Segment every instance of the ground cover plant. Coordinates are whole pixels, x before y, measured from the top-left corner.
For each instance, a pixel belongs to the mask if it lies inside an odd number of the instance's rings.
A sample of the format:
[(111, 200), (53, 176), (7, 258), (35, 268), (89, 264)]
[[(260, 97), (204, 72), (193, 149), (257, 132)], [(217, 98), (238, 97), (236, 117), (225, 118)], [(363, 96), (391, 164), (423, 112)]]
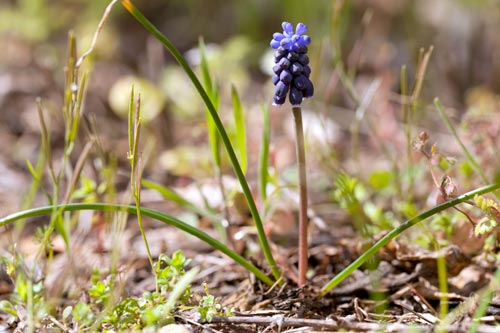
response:
[[(497, 165), (500, 134), (495, 57), (482, 55), (480, 47), (471, 47), (469, 58), (484, 56), (486, 60), (471, 67), (473, 80), (455, 76), (453, 64), (461, 59), (457, 51), (445, 59), (439, 49), (464, 50), (463, 46), (441, 45), (413, 49), (416, 58), (393, 55), (394, 39), (373, 45), (373, 30), (383, 29), (385, 18), (450, 10), (463, 18), (483, 15), (489, 25), (491, 3), (427, 4), (378, 3), (320, 1), (305, 9), (303, 4), (291, 3), (274, 20), (266, 21), (261, 44), (240, 36), (219, 45), (208, 43), (210, 30), (193, 31), (192, 50), (180, 51), (189, 35), (175, 25), (165, 30), (151, 20), (158, 8), (124, 0), (100, 2), (102, 7), (83, 53), (76, 32), (68, 33), (63, 77), (45, 94), (19, 94), (33, 88), (34, 73), (17, 85), (6, 84), (2, 112), (6, 141), (17, 141), (1, 155), (22, 171), (15, 173), (6, 167), (3, 183), (14, 205), (6, 201), (1, 219), (0, 331), (85, 332), (153, 331), (172, 332), (261, 332), (310, 331), (493, 332), (498, 330), (499, 293), (498, 240), (500, 174)], [(21, 45), (35, 45), (59, 28), (48, 21), (32, 20), (41, 30), (20, 29), (24, 36), (5, 34), (11, 61), (21, 68), (43, 68), (51, 58), (47, 49), (23, 50)], [(123, 63), (142, 46), (145, 50), (135, 70), (124, 71), (99, 45), (116, 44), (119, 38), (110, 34), (114, 13), (120, 13), (117, 36), (134, 36), (123, 40)], [(34, 9), (47, 16), (63, 8), (40, 1), (39, 6), (10, 4), (2, 8), (4, 17), (32, 17)], [(173, 4), (172, 20), (185, 9), (216, 26), (207, 15), (216, 4)], [(250, 9), (263, 15), (272, 5), (229, 7), (243, 23)], [(32, 106), (22, 118), (3, 110), (19, 108), (22, 101)], [(484, 26), (471, 18), (466, 29), (471, 37)], [(85, 14), (95, 11), (79, 1), (73, 4)], [(492, 36), (484, 34), (490, 50), (499, 49)], [(252, 18), (249, 31), (255, 31), (257, 24)], [(26, 135), (24, 127), (37, 128)], [(99, 58), (109, 61), (99, 68)]]

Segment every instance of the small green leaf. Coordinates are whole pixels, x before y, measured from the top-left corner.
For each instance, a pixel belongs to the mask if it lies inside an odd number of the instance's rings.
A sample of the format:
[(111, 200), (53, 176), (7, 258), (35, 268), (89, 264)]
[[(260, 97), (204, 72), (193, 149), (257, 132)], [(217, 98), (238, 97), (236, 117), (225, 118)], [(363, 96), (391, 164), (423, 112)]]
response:
[(476, 225), (474, 229), (475, 235), (478, 236), (483, 235), (489, 232), (494, 229), (497, 225), (497, 221), (487, 218), (482, 218)]
[(379, 190), (386, 188), (390, 183), (392, 176), (391, 172), (387, 171), (378, 171), (372, 173), (369, 178), (369, 183), (374, 189)]
[(65, 307), (62, 313), (62, 316), (63, 320), (69, 319), (68, 318), (71, 314), (73, 312), (73, 308), (72, 306), (69, 306)]
[(17, 317), (18, 316), (17, 312), (14, 307), (10, 302), (6, 300), (2, 300), (1, 302), (0, 300), (0, 311), (2, 311), (10, 314)]

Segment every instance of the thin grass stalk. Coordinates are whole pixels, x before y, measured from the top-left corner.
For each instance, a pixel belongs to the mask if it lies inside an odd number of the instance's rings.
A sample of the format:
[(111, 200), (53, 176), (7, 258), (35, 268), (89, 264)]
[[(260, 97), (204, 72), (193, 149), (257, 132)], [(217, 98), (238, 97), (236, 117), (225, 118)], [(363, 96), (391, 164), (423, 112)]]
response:
[(464, 144), (460, 138), (455, 128), (446, 114), (442, 105), (439, 99), (435, 97), (434, 102), (435, 106), (446, 125), (455, 139), (459, 144), (465, 155), (467, 159), (473, 168), (475, 172), (479, 175), (484, 183), (488, 185), (489, 181), (479, 164)]
[(408, 201), (411, 201), (413, 196), (414, 179), (414, 175), (412, 138), (412, 114), (411, 110), (409, 106), (408, 85), (407, 74), (407, 69), (404, 64), (401, 68), (400, 76), (401, 104), (403, 114), (404, 130), (406, 141), (406, 154), (408, 173), (408, 183), (406, 188), (407, 198)]
[(229, 138), (222, 122), (214, 106), (199, 80), (189, 66), (187, 62), (171, 42), (148, 20), (144, 16), (132, 3), (130, 0), (120, 0), (125, 9), (155, 37), (162, 43), (176, 60), (186, 73), (199, 93), (212, 117), (221, 137), (234, 170), (246, 199), (254, 221), (258, 234), (259, 241), (266, 259), (276, 280), (280, 280), (281, 273), (274, 259), (264, 229), (263, 224), (254, 200), (249, 186), (243, 173)]
[(231, 87), (231, 94), (233, 106), (233, 110), (235, 126), (236, 136), (236, 145), (238, 149), (240, 160), (241, 167), (244, 174), (246, 174), (247, 168), (247, 159), (246, 136), (246, 130), (245, 123), (244, 114), (239, 95), (236, 88), (233, 84)]
[(415, 111), (418, 105), (418, 99), (419, 99), (425, 76), (427, 69), (433, 50), (433, 46), (430, 46), (426, 53), (423, 48), (420, 49), (419, 56), (419, 60), (417, 66), (417, 71), (415, 81), (415, 86), (411, 98), (412, 107), (412, 111)]
[[(146, 235), (143, 223), (141, 211), (141, 189), (142, 167), (142, 161), (138, 150), (141, 126), (140, 107), (141, 106), (140, 99), (140, 94), (138, 97), (134, 107), (133, 98), (134, 100), (134, 90), (132, 87), (131, 96), (131, 103), (129, 109), (129, 123), (128, 134), (132, 136), (132, 139), (129, 138), (129, 149), (128, 157), (131, 167), (130, 175), (131, 191), (136, 207), (136, 211), (135, 213), (137, 217), (138, 223), (151, 267), (154, 268), (154, 262), (153, 258)], [(156, 273), (154, 269), (152, 269), (156, 282)], [(156, 287), (156, 291), (158, 291), (158, 283), (155, 283)]]
[(308, 206), (307, 187), (306, 166), (305, 149), (302, 118), (301, 108), (299, 105), (292, 108), (294, 119), (296, 135), (296, 150), (298, 169), (299, 191), (300, 202), (299, 203), (299, 239), (298, 252), (299, 256), (298, 269), (299, 272), (298, 277), (298, 286), (300, 287), (306, 284), (306, 277), (308, 266), (308, 219), (307, 212)]
[[(146, 216), (177, 228), (198, 238), (208, 244), (215, 249), (228, 256), (247, 270), (255, 275), (261, 281), (270, 286), (275, 282), (255, 266), (222, 243), (218, 241), (199, 229), (164, 213), (144, 207), (139, 208), (142, 215)], [(108, 212), (123, 212), (131, 214), (136, 214), (138, 208), (134, 205), (128, 205), (101, 203), (70, 203), (65, 205), (46, 206), (17, 212), (0, 219), (0, 227), (2, 227), (19, 220), (31, 217), (51, 214), (53, 210), (72, 211), (77, 211), (90, 210)]]
[(330, 290), (338, 285), (364, 263), (376, 254), (380, 249), (402, 233), (404, 231), (430, 217), (446, 209), (457, 205), (471, 199), (476, 195), (480, 195), (495, 191), (500, 188), (500, 183), (495, 183), (471, 191), (445, 202), (426, 211), (408, 220), (388, 233), (343, 270), (327, 283), (322, 289), (320, 295), (323, 296), (327, 294)]
[[(41, 186), (41, 181), (43, 176), (43, 172), (47, 157), (45, 155), (43, 150), (41, 150), (38, 156), (36, 166), (34, 167), (29, 160), (25, 161), (32, 178), (31, 184), (29, 189), (23, 197), (24, 198), (21, 204), (21, 210), (27, 209), (33, 205), (34, 201), (39, 189), (44, 190)], [(13, 239), (18, 239), (24, 229), (25, 221), (21, 221), (16, 227)], [(12, 245), (16, 242), (12, 241)]]
[(437, 264), (437, 270), (438, 280), (440, 295), (440, 302), (439, 313), (441, 319), (446, 317), (449, 311), (448, 285), (447, 275), (447, 268), (445, 256), (439, 255), (436, 260)]

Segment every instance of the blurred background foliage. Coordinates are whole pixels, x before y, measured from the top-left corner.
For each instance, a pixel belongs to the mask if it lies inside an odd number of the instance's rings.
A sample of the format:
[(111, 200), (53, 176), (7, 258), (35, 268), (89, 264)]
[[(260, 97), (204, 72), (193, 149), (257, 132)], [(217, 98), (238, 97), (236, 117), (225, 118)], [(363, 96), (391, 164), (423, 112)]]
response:
[[(260, 104), (269, 102), (273, 90), (265, 65), (270, 58), (269, 41), (273, 32), (281, 30), (281, 21), (304, 22), (309, 28), (308, 33), (313, 39), (310, 58), (317, 95), (304, 107), (322, 112), (323, 120), (338, 123), (341, 131), (348, 131), (354, 114), (355, 105), (347, 92), (336, 80), (335, 66), (341, 63), (359, 95), (363, 95), (374, 80), (380, 80), (380, 85), (371, 106), (377, 126), (384, 129), (381, 138), (394, 139), (395, 122), (401, 119), (399, 102), (400, 68), (407, 64), (410, 84), (414, 82), (419, 50), (434, 45), (434, 51), (423, 87), (422, 110), (438, 95), (445, 105), (454, 107), (456, 118), (470, 109), (488, 113), (498, 109), (498, 91), (500, 87), (500, 40), (497, 36), (500, 26), (500, 2), (493, 0), (355, 0), (275, 1), (259, 0), (245, 1), (145, 0), (135, 2), (152, 22), (185, 54), (193, 66), (199, 65), (198, 41), (202, 36), (206, 44), (212, 73), (216, 79), (221, 93), (221, 109), (230, 108), (230, 87), (233, 83), (240, 92), (250, 126), (259, 126)], [(5, 149), (15, 165), (23, 165), (26, 159), (34, 160), (39, 137), (39, 129), (34, 100), (36, 96), (42, 96), (47, 111), (57, 115), (61, 104), (64, 62), (68, 30), (74, 30), (80, 55), (87, 48), (108, 0), (2, 0), (0, 4), (0, 43), (3, 47), (0, 55), (0, 132), (4, 140), (15, 143)], [(129, 92), (122, 86), (134, 82), (140, 86), (151, 105), (143, 110), (146, 120), (154, 120), (147, 129), (155, 135), (160, 150), (182, 143), (197, 144), (206, 141), (203, 106), (186, 77), (158, 43), (117, 4), (101, 33), (95, 51), (83, 68), (92, 73), (84, 112), (96, 118), (104, 139), (121, 157), (126, 153), (126, 126), (117, 119), (123, 111), (123, 98), (127, 101)], [(327, 147), (341, 159), (343, 135), (328, 133)], [(435, 112), (417, 114), (417, 121), (432, 126), (437, 122)], [(282, 164), (293, 163), (293, 150), (276, 157)], [(51, 127), (55, 132), (53, 140), (57, 146), (60, 119), (53, 117)], [(273, 134), (286, 133), (285, 122), (275, 122)], [(329, 132), (340, 131), (335, 125), (319, 124)], [(260, 133), (249, 133), (249, 142), (259, 142)], [(249, 147), (250, 154), (255, 154), (257, 148)]]

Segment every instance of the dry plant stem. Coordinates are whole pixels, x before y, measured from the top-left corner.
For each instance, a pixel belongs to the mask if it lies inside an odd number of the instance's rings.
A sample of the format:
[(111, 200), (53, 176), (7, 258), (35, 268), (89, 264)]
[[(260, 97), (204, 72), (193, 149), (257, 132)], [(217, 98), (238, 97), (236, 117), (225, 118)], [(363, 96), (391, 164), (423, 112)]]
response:
[(304, 139), (301, 108), (297, 106), (292, 108), (293, 112), (296, 134), (296, 149), (299, 180), (299, 192), (300, 196), (299, 211), (299, 243), (298, 247), (299, 261), (298, 267), (299, 271), (298, 278), (298, 283), (299, 287), (305, 285), (308, 262), (308, 243), (307, 239), (308, 233), (308, 225), (307, 210), (308, 206), (307, 191), (306, 162), (305, 156)]
[(82, 55), (78, 60), (75, 66), (77, 68), (79, 68), (83, 62), (83, 61), (93, 50), (97, 42), (97, 40), (98, 36), (104, 25), (104, 24), (108, 17), (113, 7), (116, 3), (119, 0), (112, 0), (108, 5), (105, 10), (96, 30), (92, 39), (91, 44), (88, 50), (84, 53)]

